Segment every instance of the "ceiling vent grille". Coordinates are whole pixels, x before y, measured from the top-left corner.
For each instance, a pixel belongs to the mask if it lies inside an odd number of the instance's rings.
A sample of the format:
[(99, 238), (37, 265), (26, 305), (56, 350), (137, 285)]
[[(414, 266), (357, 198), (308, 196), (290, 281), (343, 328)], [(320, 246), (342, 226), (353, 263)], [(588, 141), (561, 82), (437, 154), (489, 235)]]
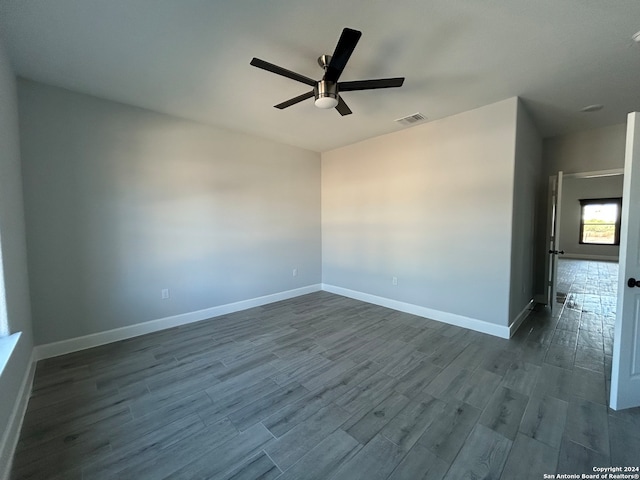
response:
[(394, 121), (402, 125), (411, 125), (426, 119), (426, 117), (422, 114), (418, 112), (418, 113), (413, 114), (408, 116), (397, 119)]

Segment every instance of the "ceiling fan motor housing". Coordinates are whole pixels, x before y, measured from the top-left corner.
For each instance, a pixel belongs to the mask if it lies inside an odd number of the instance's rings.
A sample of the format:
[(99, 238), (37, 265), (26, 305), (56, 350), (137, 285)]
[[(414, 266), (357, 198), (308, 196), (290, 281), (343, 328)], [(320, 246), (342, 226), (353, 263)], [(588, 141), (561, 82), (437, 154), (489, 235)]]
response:
[(333, 108), (338, 104), (338, 91), (336, 82), (331, 82), (324, 80), (318, 82), (314, 88), (315, 104), (318, 108), (326, 109)]

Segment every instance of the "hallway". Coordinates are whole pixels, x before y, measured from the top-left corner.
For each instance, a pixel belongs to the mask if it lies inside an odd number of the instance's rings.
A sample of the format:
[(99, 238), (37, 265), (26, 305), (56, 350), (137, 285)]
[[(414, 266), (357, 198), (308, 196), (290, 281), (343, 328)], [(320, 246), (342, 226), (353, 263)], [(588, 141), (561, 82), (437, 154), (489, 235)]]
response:
[(564, 307), (560, 312), (560, 321), (551, 343), (568, 346), (576, 346), (575, 358), (572, 366), (579, 367), (598, 372), (606, 372), (608, 394), (609, 388), (616, 310), (618, 271), (618, 264), (614, 262), (561, 259), (558, 268), (558, 292), (566, 295)]

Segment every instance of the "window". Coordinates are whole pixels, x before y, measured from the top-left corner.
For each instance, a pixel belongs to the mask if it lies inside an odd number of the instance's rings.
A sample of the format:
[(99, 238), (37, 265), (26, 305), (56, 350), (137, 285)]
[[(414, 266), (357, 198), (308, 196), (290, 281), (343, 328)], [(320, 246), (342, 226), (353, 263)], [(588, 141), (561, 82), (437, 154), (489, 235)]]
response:
[(579, 244), (610, 245), (619, 245), (620, 239), (621, 198), (607, 198), (603, 199), (586, 199), (580, 200), (581, 208), (580, 235)]

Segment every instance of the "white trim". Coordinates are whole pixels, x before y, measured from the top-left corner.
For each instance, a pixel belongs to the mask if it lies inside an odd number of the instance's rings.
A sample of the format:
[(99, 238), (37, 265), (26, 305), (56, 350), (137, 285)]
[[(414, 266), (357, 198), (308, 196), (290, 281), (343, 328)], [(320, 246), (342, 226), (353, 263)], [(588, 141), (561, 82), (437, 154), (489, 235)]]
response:
[(4, 369), (8, 363), (21, 335), (21, 332), (18, 332), (11, 335), (3, 337), (0, 337), (0, 377)]
[(511, 324), (509, 328), (509, 338), (514, 335), (517, 330), (523, 322), (529, 315), (533, 309), (536, 302), (532, 298), (525, 307), (521, 311)]
[(332, 285), (322, 284), (322, 290), (373, 304), (412, 314), (426, 318), (492, 335), (503, 338), (508, 339), (510, 330), (508, 326), (501, 326), (477, 319), (420, 306), (356, 291)]
[(591, 260), (598, 261), (605, 261), (618, 262), (620, 257), (613, 255), (597, 255), (585, 254), (575, 253), (577, 254), (569, 253), (565, 253), (560, 260), (562, 260), (562, 258), (571, 259)]
[(246, 300), (154, 320), (106, 331), (61, 341), (37, 346), (34, 348), (37, 360), (53, 357), (138, 336), (227, 314), (292, 298), (321, 290), (321, 284), (317, 284), (308, 286)]
[(32, 388), (36, 364), (35, 351), (32, 349), (29, 365), (26, 371), (5, 431), (0, 441), (0, 479), (9, 479), (10, 471), (14, 454), (16, 449)]
[(624, 175), (624, 168), (618, 168), (614, 169), (595, 171), (588, 172), (566, 173), (564, 175), (565, 178), (590, 178), (611, 176)]

